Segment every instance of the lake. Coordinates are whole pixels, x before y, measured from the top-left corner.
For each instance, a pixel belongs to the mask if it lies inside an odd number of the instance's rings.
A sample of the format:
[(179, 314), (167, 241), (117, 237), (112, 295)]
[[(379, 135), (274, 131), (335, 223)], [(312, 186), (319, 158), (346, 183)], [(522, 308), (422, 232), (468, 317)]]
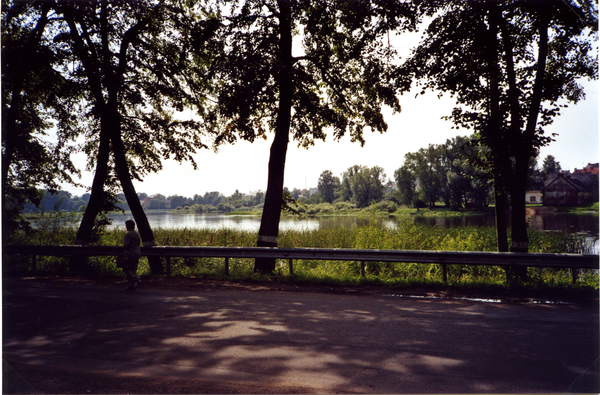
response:
[[(152, 228), (200, 228), (217, 229), (226, 228), (253, 231), (258, 231), (260, 224), (260, 216), (231, 216), (220, 213), (206, 214), (173, 214), (166, 210), (153, 210), (146, 213)], [(531, 229), (550, 231), (560, 231), (570, 233), (584, 232), (591, 237), (598, 237), (599, 231), (599, 224), (598, 215), (590, 214), (544, 214), (531, 217), (530, 224)], [(287, 216), (280, 219), (280, 230), (295, 229), (318, 229), (341, 226), (346, 227), (368, 223), (368, 217), (354, 216), (302, 217), (302, 218)], [(495, 223), (493, 212), (481, 215), (427, 217), (415, 215), (411, 217), (417, 225), (439, 226), (445, 228), (461, 226), (484, 226), (493, 227)], [(108, 217), (114, 220), (111, 227), (124, 227), (124, 221), (132, 215), (112, 214)], [(387, 226), (395, 226), (399, 220), (394, 217), (383, 219)]]
[[(187, 228), (197, 228), (218, 229), (225, 228), (250, 231), (258, 231), (260, 226), (260, 216), (231, 216), (220, 213), (204, 214), (174, 214), (166, 210), (153, 210), (146, 213), (152, 229)], [(586, 237), (586, 243), (594, 254), (599, 254), (599, 219), (597, 214), (540, 214), (530, 218), (529, 224), (532, 229), (547, 231), (557, 231), (569, 233), (584, 233)], [(280, 225), (280, 230), (295, 229), (299, 230), (306, 229), (310, 230), (334, 227), (349, 227), (368, 223), (368, 217), (354, 216), (301, 217), (286, 216), (281, 218)], [(415, 215), (410, 217), (417, 225), (437, 226), (445, 228), (464, 226), (495, 227), (495, 216), (492, 212), (481, 215), (427, 217)], [(112, 214), (108, 216), (113, 220), (112, 228), (119, 227), (124, 227), (124, 220), (131, 218), (130, 214)], [(399, 220), (395, 216), (383, 219), (386, 225), (392, 227), (396, 226)]]

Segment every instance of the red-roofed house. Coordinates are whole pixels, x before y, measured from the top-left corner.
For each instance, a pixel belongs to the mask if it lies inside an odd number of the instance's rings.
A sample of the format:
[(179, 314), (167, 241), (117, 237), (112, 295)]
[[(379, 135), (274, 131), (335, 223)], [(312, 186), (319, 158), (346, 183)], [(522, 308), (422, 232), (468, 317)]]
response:
[(575, 169), (573, 173), (574, 174), (592, 174), (597, 175), (599, 172), (599, 163), (589, 163), (585, 168), (581, 169)]

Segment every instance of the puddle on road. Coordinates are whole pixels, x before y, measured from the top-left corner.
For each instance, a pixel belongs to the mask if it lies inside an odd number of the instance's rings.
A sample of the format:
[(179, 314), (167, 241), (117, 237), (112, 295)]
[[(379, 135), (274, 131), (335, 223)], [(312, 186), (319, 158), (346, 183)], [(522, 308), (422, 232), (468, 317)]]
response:
[(373, 295), (388, 297), (393, 297), (405, 299), (435, 300), (464, 301), (485, 303), (508, 304), (534, 304), (557, 305), (574, 305), (574, 303), (561, 301), (540, 300), (534, 299), (506, 298), (486, 298), (464, 297), (443, 296), (423, 295), (412, 295), (390, 294), (378, 294), (374, 293)]

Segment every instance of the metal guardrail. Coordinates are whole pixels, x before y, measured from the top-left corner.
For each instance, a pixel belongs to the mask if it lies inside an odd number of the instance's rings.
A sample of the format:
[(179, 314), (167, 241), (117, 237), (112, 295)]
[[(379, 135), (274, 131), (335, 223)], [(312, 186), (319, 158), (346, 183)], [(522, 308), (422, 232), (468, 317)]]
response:
[[(364, 262), (384, 262), (433, 263), (442, 265), (444, 280), (446, 282), (446, 264), (471, 265), (514, 266), (568, 268), (573, 269), (574, 280), (576, 275), (575, 269), (600, 269), (600, 260), (598, 255), (492, 252), (471, 252), (395, 250), (326, 249), (306, 248), (229, 247), (165, 246), (141, 247), (142, 256), (203, 258), (214, 257), (225, 258), (225, 270), (228, 275), (228, 262), (230, 258), (242, 259), (264, 258), (285, 259), (289, 261), (290, 274), (293, 274), (292, 260), (322, 260), (361, 261), (361, 273), (364, 277)], [(3, 254), (21, 254), (49, 256), (116, 256), (123, 248), (119, 246), (106, 246), (4, 245)], [(167, 258), (169, 272), (170, 266)]]

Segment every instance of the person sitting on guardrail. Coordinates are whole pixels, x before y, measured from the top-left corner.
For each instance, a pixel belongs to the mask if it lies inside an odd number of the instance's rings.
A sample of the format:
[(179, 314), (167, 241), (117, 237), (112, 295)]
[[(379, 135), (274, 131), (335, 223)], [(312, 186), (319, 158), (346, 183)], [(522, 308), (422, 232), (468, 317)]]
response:
[(141, 257), (141, 252), (140, 247), (141, 239), (139, 235), (135, 230), (136, 223), (130, 219), (125, 222), (127, 232), (124, 237), (124, 242), (123, 247), (129, 252), (128, 257), (128, 261), (123, 268), (123, 270), (129, 280), (129, 284), (126, 290), (134, 290), (140, 281), (140, 277), (136, 274), (139, 261)]

